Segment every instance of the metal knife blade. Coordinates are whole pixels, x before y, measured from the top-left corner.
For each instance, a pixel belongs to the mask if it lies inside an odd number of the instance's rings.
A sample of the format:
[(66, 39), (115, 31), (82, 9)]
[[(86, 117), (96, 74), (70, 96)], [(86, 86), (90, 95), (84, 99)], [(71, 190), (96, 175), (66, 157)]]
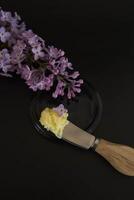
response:
[(72, 123), (70, 121), (65, 127), (62, 135), (62, 139), (76, 146), (83, 147), (81, 148), (88, 149), (94, 145), (95, 140), (95, 136), (91, 135), (93, 134), (88, 133), (85, 131), (81, 129)]

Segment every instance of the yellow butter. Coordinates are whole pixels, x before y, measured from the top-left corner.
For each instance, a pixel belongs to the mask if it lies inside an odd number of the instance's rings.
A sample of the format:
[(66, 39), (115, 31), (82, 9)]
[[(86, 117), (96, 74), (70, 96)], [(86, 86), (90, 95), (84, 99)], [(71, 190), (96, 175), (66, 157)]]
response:
[(49, 130), (53, 133), (54, 133), (56, 137), (61, 138), (62, 138), (62, 135), (64, 128), (69, 122), (67, 119), (68, 115), (69, 114), (65, 112), (64, 114), (60, 116), (58, 113), (51, 108), (45, 108), (41, 113), (40, 119), (40, 123), (48, 130)]

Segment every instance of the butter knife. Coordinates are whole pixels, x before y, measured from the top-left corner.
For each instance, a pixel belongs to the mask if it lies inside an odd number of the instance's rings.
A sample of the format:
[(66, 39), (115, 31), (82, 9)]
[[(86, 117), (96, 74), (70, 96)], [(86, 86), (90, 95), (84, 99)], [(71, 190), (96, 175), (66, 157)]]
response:
[(134, 149), (128, 146), (123, 145), (119, 144), (112, 143), (107, 141), (103, 139), (96, 139), (95, 136), (81, 129), (72, 123), (70, 121), (65, 127), (62, 135), (62, 139), (72, 144), (85, 149), (87, 150), (91, 148), (93, 148), (95, 151), (96, 152), (102, 156), (117, 170), (121, 173), (125, 175), (132, 176), (134, 176)]

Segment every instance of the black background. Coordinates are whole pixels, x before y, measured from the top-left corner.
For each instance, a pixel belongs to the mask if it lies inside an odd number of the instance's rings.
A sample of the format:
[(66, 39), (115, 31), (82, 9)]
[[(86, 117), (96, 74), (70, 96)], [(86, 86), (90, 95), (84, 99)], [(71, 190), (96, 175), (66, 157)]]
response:
[[(7, 1), (1, 0), (0, 5), (7, 10), (17, 11), (23, 18), (29, 27), (39, 34), (44, 37), (48, 44), (52, 44), (59, 48), (64, 49), (72, 62), (81, 73), (82, 77), (88, 79), (97, 89), (102, 97), (103, 105), (103, 115), (100, 125), (94, 134), (98, 137), (102, 137), (112, 141), (134, 146), (134, 5), (133, 1), (129, 1), (79, 0), (52, 0), (25, 1), (13, 0)], [(134, 193), (134, 178), (121, 175), (111, 167), (108, 163), (92, 152), (84, 151), (64, 143), (57, 144), (45, 139), (38, 135), (32, 126), (29, 115), (29, 109), (30, 103), (34, 95), (32, 91), (28, 90), (27, 86), (18, 78), (11, 79), (0, 77), (0, 196), (2, 200), (12, 197), (15, 199), (62, 199), (110, 199), (114, 200), (127, 199), (133, 199)]]

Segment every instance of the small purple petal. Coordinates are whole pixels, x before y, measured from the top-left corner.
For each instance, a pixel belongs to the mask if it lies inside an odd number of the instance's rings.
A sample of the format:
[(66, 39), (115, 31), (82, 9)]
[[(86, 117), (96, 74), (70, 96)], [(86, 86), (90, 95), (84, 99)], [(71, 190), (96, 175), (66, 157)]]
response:
[(63, 56), (64, 55), (64, 51), (60, 50), (59, 50), (53, 46), (48, 46), (48, 48), (45, 48), (46, 51), (50, 57), (51, 58), (58, 59), (58, 58)]
[(1, 27), (0, 30), (0, 38), (1, 42), (5, 43), (10, 37), (11, 35), (9, 32), (8, 33), (4, 27)]
[(63, 104), (61, 104), (58, 106), (53, 108), (54, 111), (57, 112), (59, 116), (62, 116), (63, 114), (68, 112), (67, 108), (66, 110)]
[(18, 73), (21, 74), (21, 78), (22, 78), (27, 81), (30, 79), (32, 71), (31, 73), (31, 71), (28, 65), (25, 65), (21, 67)]

